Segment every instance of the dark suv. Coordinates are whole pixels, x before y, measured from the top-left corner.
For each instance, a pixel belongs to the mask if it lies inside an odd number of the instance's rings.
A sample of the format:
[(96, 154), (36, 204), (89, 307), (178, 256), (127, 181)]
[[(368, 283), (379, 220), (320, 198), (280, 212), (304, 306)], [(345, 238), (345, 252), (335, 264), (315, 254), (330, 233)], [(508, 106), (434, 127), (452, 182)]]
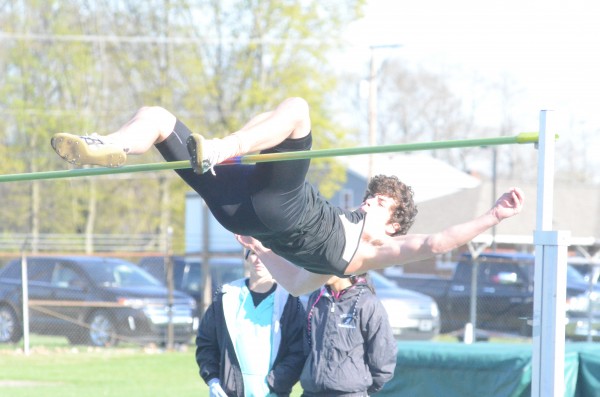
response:
[[(169, 322), (173, 323), (174, 343), (188, 343), (197, 330), (198, 320), (195, 299), (182, 292), (174, 291), (172, 306), (170, 311), (168, 292), (162, 283), (133, 263), (115, 258), (65, 256), (55, 257), (27, 257), (27, 265), (30, 331), (37, 334), (66, 336), (71, 343), (77, 344), (82, 343), (98, 346), (112, 346), (121, 341), (129, 341), (139, 343), (165, 343)], [(21, 260), (12, 260), (0, 272), (0, 343), (20, 341), (23, 333), (22, 320), (22, 270)]]
[[(199, 308), (202, 301), (202, 264), (200, 259), (196, 257), (172, 256), (173, 266), (173, 270), (174, 288), (191, 295), (196, 301)], [(241, 254), (238, 258), (231, 257), (211, 258), (210, 262), (211, 284), (213, 293), (216, 288), (225, 283), (244, 277), (244, 266)], [(164, 283), (166, 282), (165, 261), (165, 257), (161, 256), (143, 257), (137, 264), (142, 268)]]

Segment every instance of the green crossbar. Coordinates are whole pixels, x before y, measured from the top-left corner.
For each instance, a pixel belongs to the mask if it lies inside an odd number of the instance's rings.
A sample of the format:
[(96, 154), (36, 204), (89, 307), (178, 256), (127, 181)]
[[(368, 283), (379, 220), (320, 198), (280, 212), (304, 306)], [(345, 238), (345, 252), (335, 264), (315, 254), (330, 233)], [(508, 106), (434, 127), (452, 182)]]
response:
[[(276, 153), (245, 155), (227, 160), (219, 165), (252, 164), (261, 162), (282, 161), (304, 159), (386, 153), (430, 150), (469, 147), (479, 147), (531, 143), (537, 143), (540, 135), (536, 132), (531, 133), (523, 133), (513, 136), (456, 140), (437, 141), (364, 147), (356, 147)], [(97, 167), (89, 168), (0, 175), (0, 182), (10, 182), (70, 178), (102, 175), (183, 169), (190, 168), (189, 160), (179, 161), (131, 165), (114, 168)]]

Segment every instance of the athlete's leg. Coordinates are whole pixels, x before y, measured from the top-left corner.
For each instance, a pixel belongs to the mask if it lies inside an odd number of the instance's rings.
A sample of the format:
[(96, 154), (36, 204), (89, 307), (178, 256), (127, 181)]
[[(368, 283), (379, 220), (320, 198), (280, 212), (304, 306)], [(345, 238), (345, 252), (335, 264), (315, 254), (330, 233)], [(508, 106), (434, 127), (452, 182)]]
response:
[(311, 129), (308, 105), (305, 100), (296, 97), (286, 99), (280, 104), (273, 111), (260, 114), (249, 121), (241, 129), (220, 140), (232, 146), (238, 146), (237, 152), (230, 157), (272, 148), (287, 138), (297, 139), (308, 135)]
[[(184, 181), (202, 197), (212, 213), (222, 226), (235, 233), (256, 234), (268, 233), (269, 231), (256, 216), (251, 200), (252, 193), (259, 187), (256, 182), (257, 178), (254, 174), (255, 165), (238, 165), (217, 166), (217, 176), (210, 173), (199, 175), (188, 168), (175, 170)], [(177, 119), (172, 133), (164, 140), (155, 145), (158, 150), (166, 161), (174, 161), (189, 160), (189, 155), (185, 143), (191, 132), (181, 121)]]
[[(216, 175), (209, 173), (198, 175), (190, 169), (175, 170), (189, 186), (201, 195), (215, 217), (225, 228), (237, 234), (260, 236), (270, 236), (276, 233), (293, 229), (305, 212), (306, 198), (304, 192), (305, 179), (310, 163), (309, 159), (261, 163), (254, 165), (230, 165), (216, 166)], [(166, 161), (176, 161), (190, 159), (183, 142), (193, 133), (178, 119), (172, 133), (163, 141), (155, 145)], [(295, 139), (286, 139), (274, 147), (261, 152), (265, 153), (311, 150), (312, 137), (310, 133), (303, 137)], [(264, 116), (260, 115), (248, 122), (251, 123)]]
[(140, 108), (130, 120), (115, 132), (106, 136), (106, 141), (117, 145), (126, 150), (128, 154), (142, 154), (148, 151), (154, 145), (163, 141), (173, 132), (176, 121), (176, 117), (164, 108), (156, 106)]
[[(121, 166), (125, 163), (127, 154), (142, 154), (155, 144), (163, 141), (172, 133), (176, 120), (175, 116), (162, 107), (142, 107), (134, 117), (114, 133), (104, 136), (95, 135), (89, 136), (82, 136), (66, 133), (54, 134), (51, 143), (55, 151), (66, 161), (79, 165)], [(289, 98), (282, 102), (275, 110), (255, 116), (239, 130), (222, 139), (210, 140), (207, 146), (210, 146), (210, 156), (214, 156), (207, 169), (228, 158), (273, 147), (287, 138), (300, 138), (307, 135), (310, 130), (310, 121), (307, 102), (300, 98)], [(200, 164), (204, 155), (200, 149), (199, 158), (192, 163)], [(201, 145), (203, 140), (198, 135), (196, 144)]]
[[(297, 160), (258, 163), (255, 167), (252, 195), (252, 203), (256, 213), (261, 222), (271, 230), (281, 232), (290, 230), (297, 226), (300, 219), (304, 216), (307, 203), (305, 188), (307, 188), (306, 177), (310, 164), (310, 159), (301, 159)], [(296, 139), (287, 139), (275, 147), (263, 151), (260, 153), (272, 153), (310, 150), (312, 145), (312, 134)]]
[(267, 149), (272, 148), (288, 138), (295, 139), (301, 139), (309, 134), (311, 127), (308, 104), (302, 98), (289, 98), (279, 104), (275, 110), (256, 116), (239, 130), (223, 138), (206, 140), (198, 134), (193, 134), (188, 143), (188, 149), (192, 158), (192, 165), (196, 173), (204, 173), (215, 165), (229, 158)]
[(66, 133), (55, 134), (52, 138), (51, 143), (57, 154), (67, 161), (79, 165), (121, 166), (125, 163), (127, 154), (142, 154), (149, 150), (154, 144), (164, 141), (173, 131), (176, 120), (175, 116), (162, 107), (143, 107), (137, 111), (133, 118), (115, 132), (104, 136), (96, 134), (89, 136), (82, 136)]

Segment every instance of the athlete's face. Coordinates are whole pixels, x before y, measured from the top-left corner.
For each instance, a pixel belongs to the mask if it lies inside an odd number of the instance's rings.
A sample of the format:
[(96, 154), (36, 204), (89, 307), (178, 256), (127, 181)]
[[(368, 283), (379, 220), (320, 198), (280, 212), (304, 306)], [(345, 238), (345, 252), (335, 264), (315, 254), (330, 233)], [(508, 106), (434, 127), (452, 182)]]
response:
[(393, 234), (399, 227), (399, 223), (393, 223), (390, 221), (391, 215), (396, 205), (395, 201), (391, 197), (375, 194), (367, 197), (360, 207), (364, 211), (368, 214), (365, 225), (365, 232), (372, 236), (376, 236), (383, 232), (388, 235)]

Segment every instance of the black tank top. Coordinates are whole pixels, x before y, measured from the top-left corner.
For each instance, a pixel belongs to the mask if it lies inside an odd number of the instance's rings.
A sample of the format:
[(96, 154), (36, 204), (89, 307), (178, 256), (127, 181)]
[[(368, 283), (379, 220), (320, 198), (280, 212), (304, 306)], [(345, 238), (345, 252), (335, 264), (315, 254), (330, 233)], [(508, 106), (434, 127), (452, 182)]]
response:
[[(266, 236), (256, 236), (264, 245), (275, 253), (296, 265), (314, 273), (344, 276), (344, 273), (358, 246), (360, 235), (366, 214), (362, 210), (350, 211), (334, 206), (320, 196), (313, 186), (306, 184), (304, 189), (306, 206), (303, 218), (294, 229), (274, 235)], [(352, 241), (346, 242), (346, 232), (342, 221), (342, 217), (361, 230)], [(346, 251), (351, 253), (347, 260), (343, 259)]]

